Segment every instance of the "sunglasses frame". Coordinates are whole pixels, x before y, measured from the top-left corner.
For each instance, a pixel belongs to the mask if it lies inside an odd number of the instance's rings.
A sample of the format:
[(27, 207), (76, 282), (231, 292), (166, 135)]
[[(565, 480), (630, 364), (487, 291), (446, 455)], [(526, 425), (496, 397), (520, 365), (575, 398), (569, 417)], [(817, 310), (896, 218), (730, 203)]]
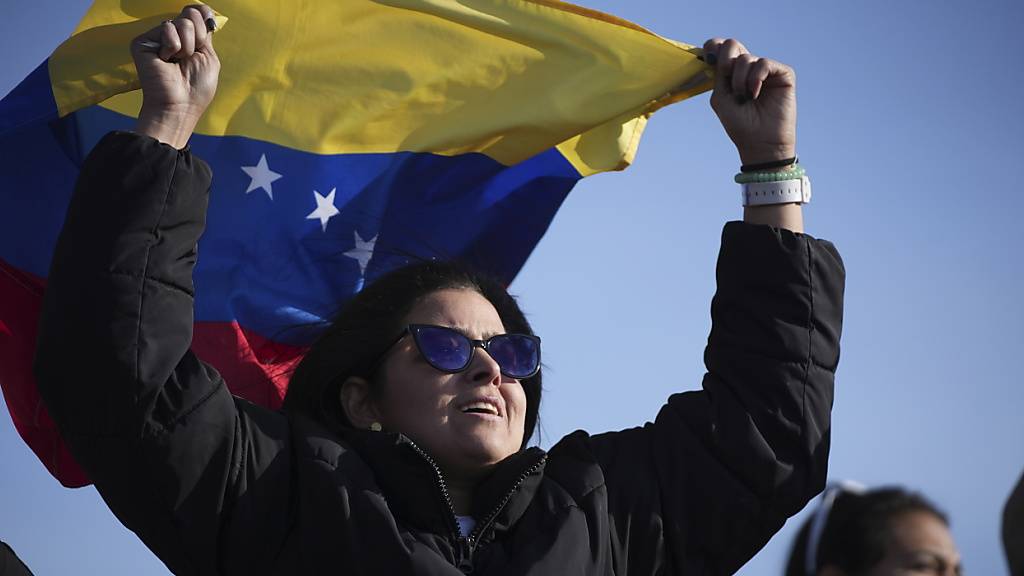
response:
[[(487, 352), (499, 367), (501, 374), (507, 377), (520, 380), (531, 378), (540, 372), (541, 338), (535, 335), (518, 333), (506, 334), (497, 334), (485, 340), (473, 339), (456, 329), (446, 326), (423, 324), (408, 324), (396, 340), (395, 344), (408, 334), (412, 336), (418, 352), (432, 367), (442, 372), (452, 374), (463, 372), (469, 368), (473, 361), (476, 349), (480, 348)], [(467, 340), (470, 345), (470, 354), (464, 366), (453, 370), (437, 366), (423, 351), (419, 340), (418, 331), (424, 328), (440, 329), (450, 331)], [(490, 352), (489, 347), (495, 338), (514, 337), (527, 338), (536, 344), (537, 364), (532, 372), (524, 376), (517, 376), (507, 373), (500, 363)]]

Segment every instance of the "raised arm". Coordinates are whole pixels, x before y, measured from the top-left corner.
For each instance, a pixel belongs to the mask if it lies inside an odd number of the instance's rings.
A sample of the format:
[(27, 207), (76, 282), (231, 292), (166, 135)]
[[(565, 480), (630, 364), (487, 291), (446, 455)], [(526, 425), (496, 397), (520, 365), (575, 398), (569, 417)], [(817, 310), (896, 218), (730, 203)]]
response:
[[(581, 432), (552, 449), (552, 463), (558, 451), (572, 451), (575, 458), (593, 458), (601, 467), (606, 492), (619, 573), (652, 574), (671, 568), (677, 573), (731, 574), (755, 554), (792, 514), (823, 488), (826, 478), (833, 385), (839, 354), (844, 276), (843, 265), (832, 244), (804, 235), (800, 203), (745, 208), (744, 221), (726, 224), (717, 269), (717, 291), (712, 304), (712, 329), (705, 352), (706, 373), (701, 391), (673, 394), (653, 422), (639, 428), (589, 437)], [(737, 41), (710, 40), (705, 46), (706, 61), (716, 67), (716, 86), (710, 102), (739, 151), (741, 163), (770, 171), (785, 168), (786, 160), (795, 157), (795, 76), (789, 66), (752, 56)]]
[[(287, 527), (288, 467), (287, 423), (283, 417), (232, 398), (219, 374), (190, 353), (193, 315), (192, 271), (197, 257), (197, 243), (204, 228), (211, 176), (209, 168), (185, 148), (193, 126), (214, 93), (218, 66), (200, 8), (188, 8), (178, 17), (132, 42), (145, 99), (138, 132), (109, 133), (85, 160), (53, 258), (43, 307), (35, 370), (40, 392), (76, 460), (84, 467), (111, 510), (177, 574), (214, 573), (229, 569), (248, 574), (268, 561)], [(235, 526), (264, 522), (265, 530), (251, 531), (247, 542), (235, 541)], [(161, 53), (151, 52), (144, 42), (163, 43)]]

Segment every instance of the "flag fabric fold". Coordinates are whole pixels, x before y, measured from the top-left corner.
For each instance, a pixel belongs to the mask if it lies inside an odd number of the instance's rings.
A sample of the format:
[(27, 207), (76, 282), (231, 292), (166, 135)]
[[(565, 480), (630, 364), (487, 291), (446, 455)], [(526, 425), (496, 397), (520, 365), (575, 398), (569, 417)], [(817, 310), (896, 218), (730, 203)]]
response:
[[(554, 0), (320, 0), (313, 2), (223, 0), (212, 6), (221, 16), (214, 44), (223, 64), (218, 92), (189, 145), (215, 172), (208, 221), (195, 271), (195, 352), (221, 372), (234, 393), (271, 408), (279, 407), (291, 368), (341, 304), (379, 274), (417, 258), (459, 258), (511, 282), (547, 228), (566, 195), (580, 178), (629, 165), (648, 117), (655, 109), (711, 88), (697, 48), (668, 40), (617, 18)], [(17, 430), (56, 478), (69, 487), (89, 482), (67, 453), (36, 392), (31, 372), (37, 318), (52, 252), (81, 162), (105, 132), (132, 127), (142, 101), (127, 45), (131, 38), (181, 10), (177, 2), (124, 3), (117, 0), (96, 0), (72, 36), (0, 102), (0, 344), (0, 384)]]

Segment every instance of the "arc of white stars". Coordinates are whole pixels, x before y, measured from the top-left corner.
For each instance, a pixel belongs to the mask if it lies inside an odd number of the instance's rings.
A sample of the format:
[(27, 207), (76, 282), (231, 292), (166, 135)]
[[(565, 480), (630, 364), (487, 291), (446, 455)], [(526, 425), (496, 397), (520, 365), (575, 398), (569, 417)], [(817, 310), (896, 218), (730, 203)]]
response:
[(377, 235), (367, 241), (362, 238), (358, 231), (354, 231), (355, 247), (351, 250), (344, 253), (343, 255), (357, 260), (360, 267), (361, 276), (365, 276), (365, 272), (369, 262), (373, 256), (374, 247), (378, 237)]
[(261, 188), (265, 191), (270, 199), (273, 200), (272, 183), (284, 176), (271, 170), (270, 171), (265, 154), (261, 154), (259, 162), (254, 166), (242, 166), (241, 168), (251, 179), (250, 183), (246, 191), (246, 194)]
[(327, 225), (329, 220), (340, 213), (334, 204), (334, 200), (337, 188), (333, 188), (327, 196), (323, 196), (318, 191), (314, 190), (314, 195), (317, 205), (316, 209), (307, 216), (306, 219), (318, 219), (321, 224), (323, 232), (326, 232)]

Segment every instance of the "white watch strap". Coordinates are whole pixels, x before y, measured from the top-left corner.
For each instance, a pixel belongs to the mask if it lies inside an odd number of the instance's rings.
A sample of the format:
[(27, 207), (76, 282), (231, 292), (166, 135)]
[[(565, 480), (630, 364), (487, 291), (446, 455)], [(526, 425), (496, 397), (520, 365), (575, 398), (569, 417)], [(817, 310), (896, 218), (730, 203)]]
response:
[(793, 203), (808, 203), (811, 198), (811, 187), (809, 179), (805, 176), (799, 179), (760, 183), (741, 184), (744, 206), (754, 206)]

